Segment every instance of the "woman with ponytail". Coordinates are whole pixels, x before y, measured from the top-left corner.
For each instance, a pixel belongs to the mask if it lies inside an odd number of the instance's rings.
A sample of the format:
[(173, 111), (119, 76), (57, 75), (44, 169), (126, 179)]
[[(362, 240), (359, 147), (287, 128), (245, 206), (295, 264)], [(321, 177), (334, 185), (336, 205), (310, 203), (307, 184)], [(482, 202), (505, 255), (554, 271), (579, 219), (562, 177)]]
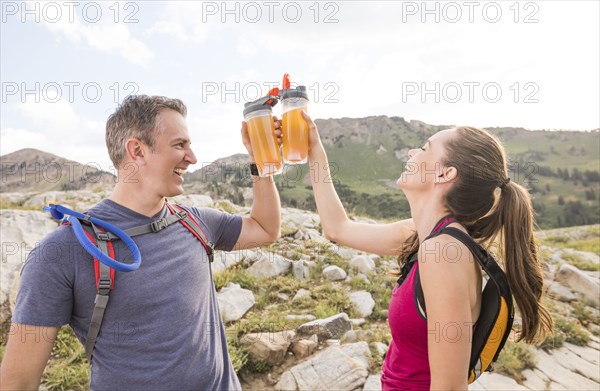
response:
[[(397, 183), (409, 202), (412, 219), (389, 224), (362, 224), (349, 219), (331, 181), (322, 180), (329, 177), (327, 157), (314, 122), (304, 113), (310, 128), (309, 160), (323, 175), (311, 175), (314, 194), (324, 234), (331, 241), (366, 252), (398, 256), (401, 266), (410, 254), (417, 253), (417, 262), (401, 285), (395, 286), (390, 303), (388, 320), (391, 330), (392, 340), (382, 368), (382, 390), (466, 390), (472, 334), (481, 310), (482, 272), (468, 248), (454, 237), (444, 234), (428, 237), (446, 226), (459, 229), (485, 248), (499, 238), (501, 245), (500, 257), (522, 319), (522, 327), (519, 337), (529, 343), (539, 340), (552, 329), (551, 317), (541, 303), (543, 276), (533, 236), (533, 213), (529, 192), (508, 177), (506, 155), (500, 142), (486, 131), (469, 127), (459, 127), (438, 132), (427, 140), (423, 146), (409, 151), (409, 159)], [(423, 319), (413, 295), (415, 281), (421, 284), (425, 299), (427, 318)], [(344, 162), (336, 162), (342, 170)]]

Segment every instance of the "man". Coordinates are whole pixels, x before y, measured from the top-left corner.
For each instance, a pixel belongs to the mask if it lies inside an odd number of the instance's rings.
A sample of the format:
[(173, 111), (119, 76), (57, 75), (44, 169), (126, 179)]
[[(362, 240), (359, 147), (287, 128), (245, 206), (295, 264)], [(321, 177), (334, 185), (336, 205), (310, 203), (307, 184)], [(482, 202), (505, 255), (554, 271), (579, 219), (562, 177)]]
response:
[[(131, 272), (117, 272), (91, 361), (90, 387), (94, 390), (225, 390), (241, 388), (230, 361), (206, 251), (198, 240), (181, 224), (173, 224), (158, 232), (143, 234), (134, 238), (143, 257), (140, 268)], [(197, 161), (190, 147), (191, 142), (185, 120), (186, 107), (179, 99), (143, 95), (128, 97), (107, 121), (106, 141), (110, 157), (118, 171), (118, 181), (111, 196), (89, 209), (88, 214), (125, 229), (153, 222), (170, 214), (165, 205), (165, 198), (183, 194), (183, 172)], [(37, 390), (60, 326), (69, 324), (81, 342), (85, 343), (96, 294), (92, 257), (84, 251), (75, 238), (72, 227), (63, 225), (46, 237), (30, 254), (23, 268), (20, 289), (13, 318), (13, 326), (0, 371), (0, 389)], [(207, 208), (185, 208), (199, 223), (215, 248), (228, 251), (272, 243), (280, 237), (280, 200), (272, 178), (253, 177), (254, 201), (249, 216), (236, 216)], [(122, 241), (114, 241), (115, 258), (122, 262), (132, 258)], [(244, 122), (242, 126), (242, 138), (253, 164), (252, 149)]]

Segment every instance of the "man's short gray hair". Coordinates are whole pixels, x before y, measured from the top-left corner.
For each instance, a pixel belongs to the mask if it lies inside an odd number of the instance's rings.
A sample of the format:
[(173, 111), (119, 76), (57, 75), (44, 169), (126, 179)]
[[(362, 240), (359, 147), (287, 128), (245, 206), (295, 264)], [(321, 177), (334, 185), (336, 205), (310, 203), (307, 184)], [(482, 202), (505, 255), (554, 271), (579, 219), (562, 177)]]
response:
[(158, 115), (162, 110), (169, 109), (180, 113), (184, 118), (187, 114), (187, 109), (184, 103), (178, 99), (172, 99), (161, 96), (133, 95), (127, 97), (112, 115), (107, 119), (105, 139), (110, 158), (117, 170), (123, 161), (125, 153), (125, 143), (130, 138), (136, 138), (148, 145), (153, 152), (156, 140), (160, 127), (156, 120)]

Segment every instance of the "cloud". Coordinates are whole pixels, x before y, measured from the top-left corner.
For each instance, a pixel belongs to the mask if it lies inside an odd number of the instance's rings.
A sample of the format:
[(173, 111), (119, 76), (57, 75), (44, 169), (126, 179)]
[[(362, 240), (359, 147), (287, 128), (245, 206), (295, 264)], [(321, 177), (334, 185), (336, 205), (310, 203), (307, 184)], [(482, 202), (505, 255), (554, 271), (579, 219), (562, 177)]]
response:
[(70, 103), (62, 98), (54, 103), (49, 102), (44, 99), (40, 99), (39, 96), (28, 95), (26, 100), (14, 106), (16, 111), (20, 112), (32, 122), (36, 124), (43, 125), (48, 129), (54, 130), (67, 129), (75, 129), (80, 125), (80, 120)]
[(149, 28), (144, 32), (148, 35), (161, 34), (175, 38), (183, 42), (191, 42), (200, 43), (205, 42), (210, 33), (214, 30), (217, 24), (212, 21), (205, 23), (202, 18), (203, 12), (203, 7), (202, 2), (179, 1), (161, 2), (165, 6), (158, 12), (164, 19), (157, 21)]
[(0, 150), (2, 155), (24, 148), (33, 148), (48, 152), (82, 163), (94, 162), (105, 170), (110, 170), (111, 165), (104, 141), (105, 123), (92, 120), (78, 114), (70, 103), (63, 99), (53, 103), (38, 99), (31, 94), (26, 101), (15, 105), (15, 112), (24, 117), (19, 123), (28, 124), (24, 126), (2, 128), (0, 132), (2, 141)]
[(32, 131), (20, 128), (12, 128), (4, 128), (0, 130), (0, 137), (3, 141), (0, 145), (0, 155), (4, 155), (24, 148), (30, 148), (43, 149), (47, 146), (48, 138), (43, 134), (36, 131)]
[(66, 18), (61, 18), (57, 21), (52, 23), (45, 21), (44, 24), (49, 30), (64, 37), (73, 42), (85, 42), (91, 47), (104, 52), (111, 53), (116, 52), (132, 64), (146, 66), (150, 60), (154, 59), (155, 55), (141, 40), (132, 37), (128, 26), (122, 23), (118, 24), (111, 23), (103, 25), (101, 24), (82, 24), (79, 19), (75, 18), (71, 21)]
[(162, 34), (174, 37), (182, 41), (187, 41), (190, 37), (186, 32), (183, 26), (179, 23), (172, 21), (163, 21), (156, 22), (156, 23), (146, 31), (149, 34)]

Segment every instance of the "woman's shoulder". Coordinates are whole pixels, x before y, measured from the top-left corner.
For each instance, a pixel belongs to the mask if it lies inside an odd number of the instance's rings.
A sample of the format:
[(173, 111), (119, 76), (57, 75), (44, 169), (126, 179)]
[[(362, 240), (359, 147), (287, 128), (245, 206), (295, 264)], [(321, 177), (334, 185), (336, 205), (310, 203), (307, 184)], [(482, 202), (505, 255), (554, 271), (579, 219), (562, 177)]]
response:
[[(420, 268), (424, 268), (429, 269), (431, 265), (436, 265), (436, 270), (441, 273), (450, 272), (457, 268), (456, 265), (466, 264), (474, 261), (473, 255), (466, 244), (456, 236), (442, 230), (439, 234), (427, 239), (420, 244), (418, 257)], [(466, 228), (459, 223), (454, 222), (446, 227), (455, 228), (468, 236), (468, 232)]]

